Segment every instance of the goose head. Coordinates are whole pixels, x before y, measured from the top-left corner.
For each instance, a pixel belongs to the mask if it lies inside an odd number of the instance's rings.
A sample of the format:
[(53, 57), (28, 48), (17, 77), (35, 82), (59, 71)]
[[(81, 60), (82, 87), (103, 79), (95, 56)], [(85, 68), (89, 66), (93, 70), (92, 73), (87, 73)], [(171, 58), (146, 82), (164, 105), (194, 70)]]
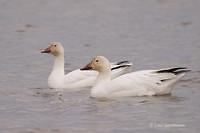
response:
[(63, 55), (64, 53), (64, 49), (61, 43), (57, 42), (52, 42), (48, 47), (41, 51), (41, 53), (47, 53), (51, 54), (55, 56)]
[(92, 61), (85, 66), (80, 69), (81, 70), (94, 70), (99, 72), (110, 71), (111, 69), (110, 62), (103, 56), (97, 56), (93, 58)]

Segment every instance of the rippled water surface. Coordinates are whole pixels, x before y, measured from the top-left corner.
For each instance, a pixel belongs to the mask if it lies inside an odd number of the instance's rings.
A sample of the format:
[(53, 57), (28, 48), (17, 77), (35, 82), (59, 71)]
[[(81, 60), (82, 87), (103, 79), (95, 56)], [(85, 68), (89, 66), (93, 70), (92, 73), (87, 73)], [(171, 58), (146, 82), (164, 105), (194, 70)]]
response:
[[(60, 0), (54, 1), (36, 0), (32, 1), (22, 0), (11, 1), (5, 0), (0, 0), (0, 7), (0, 71), (0, 133), (50, 133), (83, 132), (92, 133), (96, 132), (101, 133), (124, 133), (141, 132), (156, 133), (165, 132), (188, 133), (188, 132), (195, 133), (199, 132), (200, 118), (200, 95), (199, 91), (200, 87), (200, 19), (199, 15), (200, 9), (200, 0), (150, 0), (146, 1), (142, 0), (102, 0), (98, 1), (90, 0)], [(77, 91), (64, 90), (61, 94), (50, 92), (47, 86), (47, 79), (53, 64), (53, 56), (45, 54), (41, 54), (40, 50), (48, 46), (53, 41), (59, 41), (64, 45), (65, 51), (65, 70), (68, 72), (81, 67), (90, 61), (91, 58), (96, 55), (104, 55), (111, 61), (115, 61), (128, 60), (134, 62), (132, 71), (147, 69), (155, 69), (178, 66), (186, 66), (191, 70), (175, 88), (171, 95), (152, 97), (132, 97), (112, 99), (101, 99), (91, 98), (89, 89)]]

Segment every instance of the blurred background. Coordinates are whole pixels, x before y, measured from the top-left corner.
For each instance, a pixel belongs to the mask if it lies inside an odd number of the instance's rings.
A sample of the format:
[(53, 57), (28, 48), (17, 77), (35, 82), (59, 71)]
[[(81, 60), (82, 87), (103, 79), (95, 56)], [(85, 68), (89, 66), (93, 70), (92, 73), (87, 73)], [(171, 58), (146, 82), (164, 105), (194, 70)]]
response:
[[(103, 0), (99, 1), (91, 0), (59, 0), (55, 1), (41, 0), (28, 1), (24, 0), (11, 1), (5, 0), (0, 0), (0, 7), (0, 95), (0, 132), (4, 133), (47, 132), (116, 132), (130, 132), (134, 131), (141, 132), (166, 132), (170, 131), (181, 132), (199, 132), (200, 116), (199, 92), (200, 80), (200, 15), (200, 0), (147, 0)], [(46, 83), (53, 65), (53, 56), (46, 54), (41, 54), (40, 51), (48, 46), (53, 41), (57, 41), (63, 44), (65, 51), (65, 67), (66, 73), (79, 68), (87, 64), (95, 55), (102, 55), (108, 58), (111, 62), (125, 60), (133, 62), (133, 66), (132, 71), (147, 69), (156, 69), (180, 66), (188, 67), (191, 71), (184, 78), (179, 85), (177, 85), (170, 96), (152, 97), (135, 97), (113, 100), (102, 100), (90, 98), (90, 91), (89, 89), (76, 92), (72, 91), (64, 91), (61, 99), (59, 95), (50, 93)], [(149, 127), (149, 123), (166, 124), (184, 124), (185, 127), (168, 128), (160, 127)]]

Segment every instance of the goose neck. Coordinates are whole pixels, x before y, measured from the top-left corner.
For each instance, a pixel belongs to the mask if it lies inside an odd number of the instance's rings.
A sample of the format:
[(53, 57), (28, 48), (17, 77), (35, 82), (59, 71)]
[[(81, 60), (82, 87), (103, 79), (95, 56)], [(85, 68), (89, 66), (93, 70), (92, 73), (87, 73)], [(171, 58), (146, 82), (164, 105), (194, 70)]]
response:
[(56, 56), (54, 60), (53, 72), (54, 71), (59, 71), (63, 73), (64, 76), (64, 56), (62, 55), (59, 56)]

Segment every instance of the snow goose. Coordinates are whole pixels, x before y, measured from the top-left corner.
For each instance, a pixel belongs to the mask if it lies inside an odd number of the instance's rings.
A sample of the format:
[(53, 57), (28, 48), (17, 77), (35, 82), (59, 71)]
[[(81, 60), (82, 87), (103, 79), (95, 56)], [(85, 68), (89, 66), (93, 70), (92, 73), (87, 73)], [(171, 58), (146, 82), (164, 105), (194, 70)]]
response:
[[(94, 71), (81, 71), (78, 69), (71, 72), (66, 75), (65, 76), (64, 67), (64, 49), (61, 43), (57, 42), (52, 42), (47, 48), (41, 51), (41, 53), (48, 53), (54, 55), (55, 57), (53, 69), (48, 79), (48, 86), (49, 88), (58, 89), (65, 89), (63, 88), (76, 89), (92, 87), (98, 74), (98, 72)], [(112, 68), (111, 77), (114, 78), (115, 78), (123, 74), (127, 73), (132, 65), (132, 63), (128, 63), (127, 61), (121, 61), (123, 62), (119, 62), (111, 63)]]
[(110, 74), (111, 76), (110, 64), (108, 60), (105, 57), (101, 56), (95, 56), (89, 64), (80, 69), (81, 70), (94, 70), (99, 72), (99, 73), (96, 80), (94, 85), (91, 90), (91, 96), (100, 98), (107, 97), (107, 98), (112, 97), (136, 96), (145, 96), (160, 95), (169, 94), (178, 81), (185, 75), (185, 72), (190, 71), (182, 67), (173, 68), (156, 70), (146, 70), (138, 71), (122, 75), (112, 80)]

